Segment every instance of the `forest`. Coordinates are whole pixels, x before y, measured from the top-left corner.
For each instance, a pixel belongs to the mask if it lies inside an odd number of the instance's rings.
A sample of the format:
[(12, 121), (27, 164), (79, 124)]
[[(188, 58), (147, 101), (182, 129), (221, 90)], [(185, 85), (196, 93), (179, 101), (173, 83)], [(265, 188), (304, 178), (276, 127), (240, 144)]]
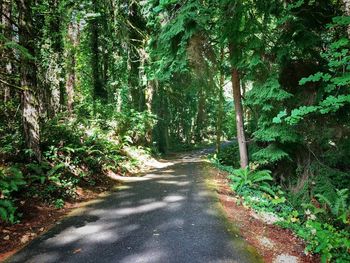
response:
[[(284, 219), (277, 223), (280, 227), (289, 229), (306, 242), (306, 253), (319, 254), (322, 262), (350, 262), (350, 256), (350, 10), (350, 0), (219, 0), (0, 0), (0, 224), (18, 224), (25, 215), (20, 207), (24, 199), (62, 209), (67, 200), (74, 200), (78, 188), (103, 186), (108, 171), (126, 176), (137, 161), (126, 152), (125, 148), (131, 148), (155, 156), (164, 156), (171, 152), (186, 151), (206, 145), (215, 145), (216, 152), (208, 157), (213, 165), (228, 172), (232, 191), (241, 196), (244, 204), (254, 209), (272, 212)], [(232, 142), (222, 147), (222, 141)]]

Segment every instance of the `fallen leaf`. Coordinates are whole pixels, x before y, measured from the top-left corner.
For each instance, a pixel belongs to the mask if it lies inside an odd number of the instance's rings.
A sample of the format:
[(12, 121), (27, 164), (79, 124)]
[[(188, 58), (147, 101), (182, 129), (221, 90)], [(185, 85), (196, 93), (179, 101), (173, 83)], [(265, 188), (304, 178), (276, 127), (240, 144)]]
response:
[(27, 234), (23, 236), (22, 237), (20, 240), (21, 243), (23, 244), (29, 241), (29, 235)]
[(5, 240), (9, 240), (10, 238), (10, 236), (8, 235), (3, 238)]
[(81, 252), (82, 250), (80, 247), (79, 249), (75, 249), (73, 252), (73, 254), (76, 254)]

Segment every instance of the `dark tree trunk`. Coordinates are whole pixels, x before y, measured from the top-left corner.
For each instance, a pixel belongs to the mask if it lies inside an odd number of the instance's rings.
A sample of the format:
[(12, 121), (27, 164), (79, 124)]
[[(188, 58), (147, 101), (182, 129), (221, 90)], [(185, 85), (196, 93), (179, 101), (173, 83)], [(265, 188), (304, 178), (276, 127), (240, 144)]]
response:
[[(34, 59), (22, 54), (21, 57), (20, 73), (21, 81), (21, 85), (23, 90), (21, 98), (22, 113), (24, 133), (25, 140), (27, 148), (31, 150), (36, 160), (41, 161), (40, 136), (38, 101), (36, 97), (37, 89), (37, 79), (36, 81), (37, 68)], [(33, 35), (33, 23), (31, 11), (32, 4), (32, 0), (18, 0), (19, 22), (19, 42), (22, 47), (26, 48), (33, 58), (35, 55), (35, 50), (34, 46), (35, 42)]]
[(156, 137), (158, 141), (158, 147), (159, 151), (163, 153), (167, 153), (169, 149), (170, 145), (169, 136), (169, 132), (168, 128), (169, 124), (167, 120), (168, 120), (168, 105), (166, 97), (166, 90), (162, 87), (158, 87), (157, 93), (157, 100), (156, 107), (158, 111), (157, 114), (159, 120), (158, 121), (156, 129), (157, 131), (157, 135)]
[(198, 97), (199, 96), (197, 112), (196, 121), (195, 134), (195, 138), (196, 142), (198, 142), (202, 141), (203, 137), (203, 131), (205, 124), (205, 107), (206, 105), (205, 92), (203, 88), (199, 91)]
[(216, 136), (216, 152), (220, 154), (221, 148), (222, 128), (223, 119), (224, 101), (224, 84), (225, 78), (224, 73), (221, 73), (218, 93), (219, 101), (217, 117)]
[[(91, 53), (92, 51), (91, 59), (91, 63), (92, 75), (94, 91), (94, 97), (99, 99), (106, 100), (107, 98), (107, 93), (103, 84), (102, 75), (103, 73), (101, 67), (101, 56), (99, 48), (100, 42), (100, 36), (99, 32), (100, 28), (100, 17), (95, 17), (91, 22)], [(93, 0), (94, 12), (97, 13), (99, 12), (99, 6), (96, 0)]]
[[(53, 59), (55, 66), (60, 67), (62, 63), (63, 53), (63, 40), (61, 34), (57, 33), (61, 31), (61, 14), (59, 10), (59, 4), (60, 0), (52, 0), (52, 4), (51, 11), (53, 15), (50, 20), (50, 26), (49, 24), (51, 39), (52, 37), (52, 48), (54, 55)], [(59, 70), (55, 70), (53, 78), (54, 80), (51, 85), (51, 92), (53, 100), (52, 101), (54, 112), (55, 115), (61, 111), (64, 104), (64, 82), (61, 80), (64, 79), (62, 74)]]

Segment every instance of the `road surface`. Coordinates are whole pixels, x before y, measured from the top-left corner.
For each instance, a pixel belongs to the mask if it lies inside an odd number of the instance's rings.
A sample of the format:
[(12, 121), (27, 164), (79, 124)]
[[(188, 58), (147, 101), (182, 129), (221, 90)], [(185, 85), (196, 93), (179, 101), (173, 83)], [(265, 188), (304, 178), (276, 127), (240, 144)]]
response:
[(207, 189), (204, 182), (209, 166), (201, 161), (200, 155), (207, 153), (203, 151), (176, 157), (141, 178), (127, 178), (125, 184), (120, 189), (97, 202), (89, 205), (82, 210), (66, 218), (45, 234), (33, 241), (22, 250), (10, 258), (7, 262), (17, 262), (48, 263), (52, 262), (77, 263), (99, 262), (142, 263), (164, 263), (257, 262), (261, 260), (253, 253), (248, 251), (246, 244), (226, 229), (224, 220), (217, 209), (216, 201), (211, 190)]

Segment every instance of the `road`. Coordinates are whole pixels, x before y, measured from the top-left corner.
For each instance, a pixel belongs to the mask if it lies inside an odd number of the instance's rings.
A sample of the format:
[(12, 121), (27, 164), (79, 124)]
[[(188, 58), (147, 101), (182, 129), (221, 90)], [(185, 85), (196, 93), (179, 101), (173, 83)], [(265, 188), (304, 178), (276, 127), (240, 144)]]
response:
[(23, 262), (44, 263), (55, 262), (73, 263), (103, 262), (138, 263), (167, 263), (252, 262), (259, 262), (259, 258), (249, 250), (243, 240), (229, 232), (225, 226), (225, 221), (218, 210), (214, 193), (205, 186), (205, 179), (209, 166), (202, 161), (200, 157), (201, 152), (178, 156), (141, 178), (126, 178), (125, 183), (121, 188), (99, 201), (87, 206), (83, 209), (66, 218), (45, 234), (33, 241), (22, 250), (10, 258), (7, 262)]

